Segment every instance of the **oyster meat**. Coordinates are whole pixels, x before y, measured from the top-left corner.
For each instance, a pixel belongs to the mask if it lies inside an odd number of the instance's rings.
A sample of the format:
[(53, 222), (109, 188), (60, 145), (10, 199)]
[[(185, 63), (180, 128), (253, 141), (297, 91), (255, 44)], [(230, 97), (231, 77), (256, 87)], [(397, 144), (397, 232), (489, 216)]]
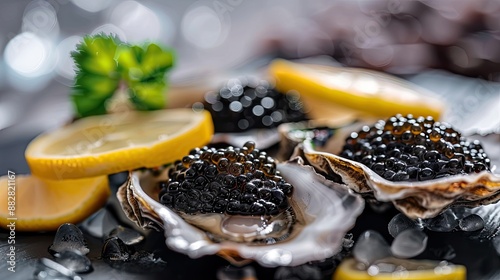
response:
[[(221, 151), (206, 148), (199, 150), (194, 150), (191, 154), (164, 171), (160, 176), (154, 176), (150, 171), (139, 171), (131, 173), (129, 179), (118, 191), (118, 197), (127, 216), (141, 226), (164, 230), (167, 247), (186, 254), (194, 258), (210, 254), (219, 254), (235, 264), (243, 264), (253, 259), (263, 266), (293, 266), (330, 257), (341, 250), (342, 240), (348, 230), (353, 227), (356, 219), (361, 213), (364, 207), (364, 200), (345, 186), (333, 182), (316, 173), (311, 166), (304, 166), (301, 158), (296, 158), (284, 163), (276, 163), (256, 151), (263, 164), (254, 163), (255, 170), (241, 170), (238, 165), (231, 169), (236, 160), (227, 160), (233, 158), (231, 153), (221, 156), (226, 152), (244, 148), (224, 149), (217, 163), (228, 161), (227, 168), (211, 170), (216, 174), (207, 176), (204, 172), (211, 169), (207, 153), (211, 154), (210, 160)], [(220, 190), (215, 194), (217, 199), (211, 200), (210, 206), (202, 202), (201, 196), (214, 195), (202, 186), (217, 186), (214, 182), (227, 182), (228, 194)], [(184, 182), (201, 177), (190, 173), (191, 168), (197, 169), (208, 182), (200, 183), (205, 179), (198, 179), (198, 184), (187, 186)], [(261, 198), (259, 189), (270, 189), (273, 195), (266, 199), (266, 193)], [(175, 198), (170, 196), (171, 186), (178, 187)], [(181, 195), (187, 195), (192, 190), (200, 190), (185, 200)], [(204, 168), (199, 167), (200, 159), (206, 159), (207, 163)], [(253, 179), (244, 182), (241, 173)], [(253, 147), (243, 153), (252, 154)], [(252, 185), (260, 185), (252, 191)], [(257, 198), (247, 194), (258, 194)], [(236, 182), (232, 182), (232, 177), (236, 178)]]

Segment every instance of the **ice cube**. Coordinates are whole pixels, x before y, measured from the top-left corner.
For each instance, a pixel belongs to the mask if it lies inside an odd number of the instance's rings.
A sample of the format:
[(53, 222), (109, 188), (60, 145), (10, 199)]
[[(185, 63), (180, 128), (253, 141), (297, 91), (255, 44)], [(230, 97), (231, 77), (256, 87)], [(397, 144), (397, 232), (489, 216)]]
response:
[(102, 250), (101, 257), (106, 261), (126, 261), (130, 258), (131, 253), (128, 247), (122, 240), (117, 237), (112, 237), (108, 239), (107, 239), (104, 244)]
[(375, 264), (374, 264), (368, 267), (367, 269), (367, 273), (371, 276), (375, 276), (379, 274), (380, 273), (391, 273), (395, 272), (398, 267), (397, 265), (390, 263), (383, 262)]
[(458, 226), (458, 222), (457, 218), (455, 214), (452, 210), (448, 209), (439, 215), (433, 218), (424, 220), (424, 224), (429, 230), (439, 232), (449, 232), (456, 228)]
[(395, 238), (399, 233), (408, 229), (415, 228), (421, 229), (421, 228), (417, 222), (407, 217), (403, 214), (399, 213), (392, 218), (388, 225), (388, 230), (391, 235)]
[(103, 208), (80, 224), (83, 230), (92, 236), (98, 238), (106, 238), (112, 230), (116, 228), (119, 225), (112, 213), (105, 208)]
[(76, 275), (73, 271), (56, 262), (46, 258), (38, 259), (35, 266), (34, 278), (38, 280), (83, 280), (80, 276)]
[(127, 246), (122, 240), (117, 237), (108, 238), (103, 246), (101, 256), (105, 262), (109, 264), (112, 267), (117, 269), (135, 273), (147, 273), (163, 271), (166, 267), (166, 262), (156, 257), (151, 253), (143, 251), (137, 251), (131, 246)]
[(475, 214), (470, 215), (463, 218), (458, 221), (459, 227), (462, 230), (467, 232), (476, 231), (480, 230), (484, 228), (484, 221), (480, 216)]
[(497, 236), (500, 231), (500, 202), (495, 203), (497, 204), (492, 204), (474, 208), (470, 211), (473, 213), (479, 215), (483, 219), (484, 223), (484, 229), (478, 233), (476, 238), (481, 240), (485, 240), (483, 239), (489, 240)]
[(118, 227), (114, 229), (109, 233), (109, 237), (117, 237), (123, 241), (126, 245), (133, 245), (141, 242), (144, 238), (144, 236), (138, 232), (132, 229), (121, 226), (118, 226)]
[(399, 234), (394, 240), (391, 246), (391, 251), (394, 256), (401, 258), (411, 258), (416, 256), (423, 252), (427, 246), (427, 242), (428, 238), (426, 234), (418, 229), (407, 229)]
[(470, 208), (461, 206), (457, 206), (449, 209), (455, 214), (458, 219), (464, 218), (466, 216), (470, 215), (472, 212)]
[(377, 232), (372, 230), (368, 230), (361, 234), (356, 243), (353, 250), (353, 254), (356, 259), (364, 264), (369, 265), (378, 260), (387, 257), (391, 255), (389, 246), (382, 236)]
[(49, 253), (54, 256), (58, 256), (62, 252), (70, 250), (75, 250), (79, 252), (83, 255), (86, 255), (89, 251), (87, 244), (82, 232), (78, 227), (73, 224), (66, 223), (61, 225), (58, 229), (54, 238), (53, 244), (48, 248)]
[(81, 252), (68, 250), (61, 253), (59, 255), (55, 260), (56, 262), (73, 271), (77, 273), (85, 273), (89, 272), (93, 270), (91, 262), (86, 256), (79, 254)]

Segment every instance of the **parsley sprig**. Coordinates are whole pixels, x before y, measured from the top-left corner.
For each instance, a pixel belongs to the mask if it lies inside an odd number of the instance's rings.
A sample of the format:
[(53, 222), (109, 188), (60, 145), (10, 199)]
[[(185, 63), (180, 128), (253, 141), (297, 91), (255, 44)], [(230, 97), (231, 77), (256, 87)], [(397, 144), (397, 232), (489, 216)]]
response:
[(133, 45), (122, 42), (115, 36), (101, 34), (85, 36), (72, 55), (77, 68), (74, 86), (71, 95), (78, 117), (84, 117), (92, 115), (98, 115), (107, 113), (106, 105), (116, 92), (126, 86), (129, 99), (137, 110), (154, 110), (164, 108), (165, 104), (165, 89), (167, 85), (165, 78), (167, 71), (171, 69), (174, 63), (174, 54), (172, 50), (163, 48), (153, 43), (141, 45)]

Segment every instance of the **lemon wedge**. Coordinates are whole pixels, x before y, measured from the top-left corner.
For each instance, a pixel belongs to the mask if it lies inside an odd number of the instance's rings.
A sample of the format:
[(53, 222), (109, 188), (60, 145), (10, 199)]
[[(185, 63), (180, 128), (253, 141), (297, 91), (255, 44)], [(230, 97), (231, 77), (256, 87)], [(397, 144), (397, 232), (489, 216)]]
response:
[(45, 178), (58, 180), (83, 178), (114, 173), (144, 167), (155, 167), (175, 161), (188, 153), (192, 148), (205, 145), (209, 142), (213, 134), (213, 124), (210, 114), (205, 111), (195, 112), (191, 109), (172, 109), (144, 112), (132, 111), (84, 118), (57, 130), (40, 135), (29, 144), (25, 152), (25, 156), (32, 174)]
[(276, 88), (281, 92), (286, 93), (290, 91), (295, 91), (300, 93), (312, 117), (318, 119), (334, 113), (338, 115), (348, 115), (353, 114), (377, 117), (388, 117), (399, 113), (404, 115), (411, 114), (418, 116), (433, 116), (436, 120), (440, 117), (445, 107), (443, 102), (431, 93), (415, 85), (395, 77), (370, 70), (295, 63), (283, 60), (274, 60), (269, 67), (269, 72), (276, 80)]
[(379, 261), (376, 265), (372, 265), (368, 270), (363, 270), (358, 268), (359, 263), (353, 259), (345, 259), (336, 270), (333, 276), (332, 280), (393, 280), (397, 279), (414, 280), (466, 280), (466, 270), (464, 266), (458, 265), (453, 265), (446, 263), (441, 263), (433, 261), (417, 260), (406, 260), (391, 258), (390, 259)]
[(110, 193), (107, 176), (101, 176), (89, 178), (73, 180), (50, 180), (38, 178), (34, 176), (26, 175), (11, 176), (10, 179), (7, 175), (0, 177), (0, 199), (7, 202), (0, 209), (0, 225), (5, 228), (18, 231), (48, 231), (55, 230), (63, 223), (78, 223), (82, 221), (105, 204)]

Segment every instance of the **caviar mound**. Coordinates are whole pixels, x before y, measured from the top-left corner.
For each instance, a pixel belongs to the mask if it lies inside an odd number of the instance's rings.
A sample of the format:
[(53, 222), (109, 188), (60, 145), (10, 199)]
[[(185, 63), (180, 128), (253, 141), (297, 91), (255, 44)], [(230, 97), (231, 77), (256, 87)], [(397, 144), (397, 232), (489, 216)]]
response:
[(264, 152), (257, 150), (253, 142), (246, 142), (242, 148), (227, 147), (218, 149), (205, 147), (193, 149), (190, 154), (177, 161), (169, 172), (169, 180), (159, 182), (161, 190), (159, 196), (160, 202), (171, 209), (188, 214), (207, 213), (225, 213), (229, 215), (278, 215), (290, 207), (288, 199), (292, 196), (293, 186), (285, 181), (276, 169), (276, 162)]
[(415, 118), (411, 115), (403, 116), (399, 114), (384, 120), (380, 120), (372, 126), (363, 126), (361, 130), (352, 133), (347, 139), (340, 155), (345, 158), (362, 163), (384, 178), (391, 181), (423, 181), (446, 177), (453, 175), (475, 173), (490, 169), (490, 161), (483, 149), (481, 143), (477, 140), (470, 142), (448, 124), (443, 122), (434, 121), (432, 117), (421, 117)]
[(266, 128), (275, 127), (282, 123), (300, 121), (306, 119), (302, 102), (298, 94), (291, 92), (286, 94), (282, 94), (277, 91), (266, 81), (254, 81), (250, 79), (232, 79), (225, 84), (218, 92), (210, 92), (206, 94), (203, 107), (211, 113), (214, 123), (215, 132), (240, 132), (256, 128)]

